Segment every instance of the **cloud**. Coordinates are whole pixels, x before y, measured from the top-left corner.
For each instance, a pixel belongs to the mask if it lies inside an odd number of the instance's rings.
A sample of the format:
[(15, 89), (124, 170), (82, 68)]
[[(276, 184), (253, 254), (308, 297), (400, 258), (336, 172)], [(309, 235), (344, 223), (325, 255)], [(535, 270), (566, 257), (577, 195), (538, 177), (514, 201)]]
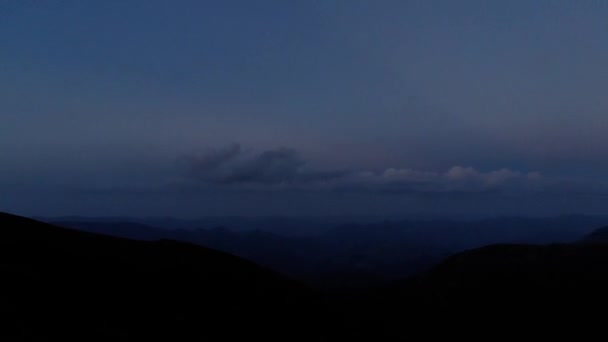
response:
[(471, 167), (455, 166), (443, 172), (390, 168), (380, 172), (364, 171), (353, 173), (342, 182), (341, 186), (345, 188), (372, 190), (386, 192), (431, 192), (435, 193), (450, 192), (513, 192), (538, 190), (545, 180), (539, 173), (524, 173), (507, 169), (503, 169), (483, 172)]
[(325, 181), (341, 177), (345, 172), (335, 171), (326, 172), (305, 170), (305, 163), (300, 157), (296, 150), (287, 148), (281, 148), (264, 151), (257, 154), (244, 150), (240, 145), (236, 144), (223, 149), (208, 151), (207, 153), (183, 157), (181, 161), (186, 165), (188, 176), (192, 179), (206, 183), (222, 185), (278, 185), (301, 184)]
[(436, 193), (447, 192), (507, 192), (528, 191), (539, 189), (545, 180), (539, 172), (525, 173), (505, 168), (483, 172), (472, 167), (456, 166), (444, 171), (428, 171), (403, 168), (388, 168), (380, 171), (360, 170), (333, 170), (327, 171), (311, 170), (295, 149), (279, 148), (256, 153), (243, 149), (240, 145), (236, 144), (221, 149), (211, 150), (201, 154), (195, 154), (183, 157), (181, 161), (186, 170), (186, 181), (200, 185), (255, 189), (333, 190), (394, 192), (432, 192)]

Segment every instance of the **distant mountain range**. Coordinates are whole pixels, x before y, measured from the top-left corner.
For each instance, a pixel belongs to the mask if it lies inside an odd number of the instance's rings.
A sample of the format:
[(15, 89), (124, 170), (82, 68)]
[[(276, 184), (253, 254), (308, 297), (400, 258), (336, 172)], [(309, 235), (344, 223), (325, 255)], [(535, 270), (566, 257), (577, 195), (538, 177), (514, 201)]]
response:
[[(411, 220), (356, 224), (340, 223), (331, 227), (332, 221), (285, 219), (250, 219), (221, 221), (199, 221), (159, 220), (154, 227), (137, 221), (115, 221), (108, 219), (49, 220), (53, 223), (85, 231), (147, 241), (170, 239), (194, 243), (237, 255), (278, 271), (319, 286), (335, 289), (365, 287), (425, 271), (451, 255), (469, 249), (497, 243), (516, 243), (539, 244), (572, 242), (579, 240), (596, 228), (608, 223), (608, 217), (565, 216), (552, 218), (499, 218), (476, 221), (461, 221), (433, 220), (415, 221)], [(242, 224), (248, 220), (255, 223), (256, 229), (246, 229)], [(210, 226), (220, 222), (236, 224), (237, 229), (230, 226)], [(312, 233), (304, 235), (306, 225)], [(298, 234), (292, 234), (293, 227), (297, 227)], [(192, 222), (206, 223), (199, 227)]]

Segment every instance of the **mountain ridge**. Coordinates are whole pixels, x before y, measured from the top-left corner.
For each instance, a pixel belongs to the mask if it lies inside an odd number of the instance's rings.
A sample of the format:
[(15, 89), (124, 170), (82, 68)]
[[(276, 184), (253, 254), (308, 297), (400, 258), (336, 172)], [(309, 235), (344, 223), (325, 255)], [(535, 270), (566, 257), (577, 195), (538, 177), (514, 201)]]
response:
[(136, 241), (67, 229), (4, 213), (0, 217), (0, 269), (4, 277), (0, 299), (3, 303), (2, 313), (11, 317), (9, 335), (27, 339), (60, 338), (98, 340), (136, 340), (161, 337), (174, 340), (186, 339), (190, 335), (205, 338), (233, 339), (248, 335), (270, 340), (294, 339), (298, 340), (315, 339), (322, 335), (320, 323), (312, 315), (323, 316), (323, 306), (316, 294), (298, 283), (248, 261), (228, 254), (191, 244), (167, 240), (152, 242)]

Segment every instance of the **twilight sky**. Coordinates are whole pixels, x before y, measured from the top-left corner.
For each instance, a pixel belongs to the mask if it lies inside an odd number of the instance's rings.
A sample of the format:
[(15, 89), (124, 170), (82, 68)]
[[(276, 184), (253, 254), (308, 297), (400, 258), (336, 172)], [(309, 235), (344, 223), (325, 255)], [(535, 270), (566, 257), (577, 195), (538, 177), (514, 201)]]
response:
[(0, 210), (29, 215), (128, 215), (192, 217), (210, 215), (351, 215), (406, 216), (414, 214), (482, 216), (503, 215), (608, 214), (608, 2), (597, 0), (475, 1), (309, 0), (305, 1), (193, 0), (7, 0), (0, 3)]

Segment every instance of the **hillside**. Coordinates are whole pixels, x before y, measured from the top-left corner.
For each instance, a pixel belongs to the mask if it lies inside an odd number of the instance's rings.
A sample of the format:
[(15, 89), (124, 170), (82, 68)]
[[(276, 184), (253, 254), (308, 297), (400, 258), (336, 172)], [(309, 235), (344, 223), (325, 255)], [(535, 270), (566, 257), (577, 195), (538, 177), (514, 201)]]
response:
[(608, 227), (603, 227), (598, 229), (597, 229), (589, 234), (590, 235), (586, 236), (583, 242), (590, 243), (608, 243)]
[(562, 337), (574, 333), (578, 337), (596, 332), (602, 332), (604, 311), (608, 303), (608, 245), (566, 244), (557, 244), (544, 246), (522, 245), (494, 245), (464, 252), (451, 257), (427, 273), (394, 285), (367, 298), (365, 312), (384, 312), (382, 318), (368, 315), (366, 323), (370, 328), (364, 331), (375, 337), (380, 330), (386, 340), (403, 339), (421, 334), (429, 337), (439, 337), (449, 332), (452, 337), (473, 338), (514, 337), (519, 338), (523, 336)]
[(13, 340), (62, 340), (66, 339), (116, 341), (144, 340), (152, 338), (156, 340), (184, 340), (193, 337), (226, 340), (233, 340), (246, 337), (264, 340), (319, 340), (321, 333), (322, 305), (313, 293), (293, 282), (243, 259), (195, 245), (165, 240), (154, 242), (135, 241), (70, 230), (7, 214), (0, 214), (0, 270), (2, 277), (0, 297), (2, 316), (7, 317), (0, 332)]

